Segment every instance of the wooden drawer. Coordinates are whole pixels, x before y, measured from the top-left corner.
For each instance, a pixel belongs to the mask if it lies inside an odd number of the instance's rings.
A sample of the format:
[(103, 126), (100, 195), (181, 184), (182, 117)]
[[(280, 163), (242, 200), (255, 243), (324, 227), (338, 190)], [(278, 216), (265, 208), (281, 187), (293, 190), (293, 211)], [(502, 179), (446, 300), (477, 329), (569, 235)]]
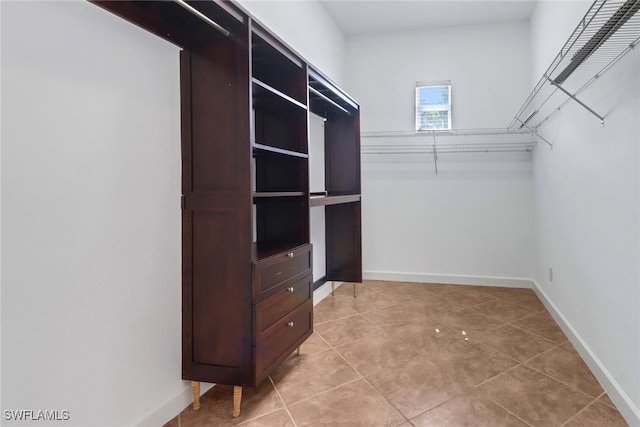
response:
[(254, 302), (260, 301), (267, 297), (276, 293), (280, 290), (290, 286), (294, 282), (311, 273), (312, 265), (311, 245), (304, 245), (285, 252), (281, 253), (259, 261), (253, 264), (253, 290)]
[(255, 306), (255, 334), (257, 342), (261, 340), (268, 334), (268, 329), (283, 317), (287, 315), (295, 309), (312, 298), (312, 276), (308, 275), (303, 279), (282, 290), (266, 299)]
[(311, 299), (296, 309), (288, 316), (286, 316), (269, 328), (268, 333), (262, 341), (257, 341), (255, 349), (256, 383), (258, 383), (266, 377), (300, 345), (303, 343), (306, 338), (312, 334), (313, 330), (313, 303)]

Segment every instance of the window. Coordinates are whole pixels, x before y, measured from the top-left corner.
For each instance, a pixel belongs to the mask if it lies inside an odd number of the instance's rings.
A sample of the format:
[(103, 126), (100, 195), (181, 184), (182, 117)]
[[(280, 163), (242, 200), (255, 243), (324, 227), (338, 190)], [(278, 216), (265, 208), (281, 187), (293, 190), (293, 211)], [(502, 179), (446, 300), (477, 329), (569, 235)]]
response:
[(449, 80), (444, 82), (428, 83), (417, 82), (416, 87), (416, 131), (433, 130), (446, 130), (451, 129), (451, 85)]

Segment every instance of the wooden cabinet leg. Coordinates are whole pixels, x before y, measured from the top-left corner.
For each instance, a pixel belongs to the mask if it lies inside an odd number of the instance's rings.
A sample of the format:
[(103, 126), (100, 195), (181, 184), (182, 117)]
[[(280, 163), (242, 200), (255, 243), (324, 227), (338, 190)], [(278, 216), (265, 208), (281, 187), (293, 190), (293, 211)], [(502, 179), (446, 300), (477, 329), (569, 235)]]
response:
[(299, 356), (300, 354), (300, 347), (298, 347), (296, 351), (296, 355)]
[(240, 414), (240, 409), (242, 394), (242, 386), (234, 386), (233, 397), (233, 417), (238, 417)]
[(331, 286), (332, 290), (331, 292), (332, 296), (335, 296), (335, 282), (333, 281), (331, 281)]
[(192, 386), (193, 406), (193, 410), (199, 410), (200, 408), (200, 382), (196, 381), (192, 381)]
[(356, 296), (356, 282), (353, 282), (353, 293), (355, 299)]

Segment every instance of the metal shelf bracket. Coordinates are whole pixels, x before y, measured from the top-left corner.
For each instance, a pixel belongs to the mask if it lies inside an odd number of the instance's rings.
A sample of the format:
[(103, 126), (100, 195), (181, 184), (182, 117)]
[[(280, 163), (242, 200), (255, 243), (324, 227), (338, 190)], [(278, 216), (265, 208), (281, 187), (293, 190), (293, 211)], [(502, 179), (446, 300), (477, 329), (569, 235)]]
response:
[(545, 74), (545, 78), (549, 81), (549, 83), (564, 93), (577, 103), (588, 111), (599, 119), (600, 119), (601, 125), (604, 126), (604, 118), (598, 114), (592, 109), (574, 95), (555, 82), (546, 75)]
[(541, 135), (533, 128), (529, 126), (526, 122), (526, 121), (527, 120), (523, 121), (516, 117), (516, 120), (520, 122), (521, 126), (525, 127), (533, 134), (538, 137), (542, 140), (552, 148), (553, 148), (553, 144)]

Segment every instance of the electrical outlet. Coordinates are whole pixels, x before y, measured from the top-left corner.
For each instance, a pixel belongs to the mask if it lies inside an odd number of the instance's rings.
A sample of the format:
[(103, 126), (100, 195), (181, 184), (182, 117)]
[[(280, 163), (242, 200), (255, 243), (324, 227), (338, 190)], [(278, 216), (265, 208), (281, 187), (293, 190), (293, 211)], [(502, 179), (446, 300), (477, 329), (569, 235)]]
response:
[(553, 282), (553, 268), (551, 265), (548, 270), (549, 277), (549, 281)]

